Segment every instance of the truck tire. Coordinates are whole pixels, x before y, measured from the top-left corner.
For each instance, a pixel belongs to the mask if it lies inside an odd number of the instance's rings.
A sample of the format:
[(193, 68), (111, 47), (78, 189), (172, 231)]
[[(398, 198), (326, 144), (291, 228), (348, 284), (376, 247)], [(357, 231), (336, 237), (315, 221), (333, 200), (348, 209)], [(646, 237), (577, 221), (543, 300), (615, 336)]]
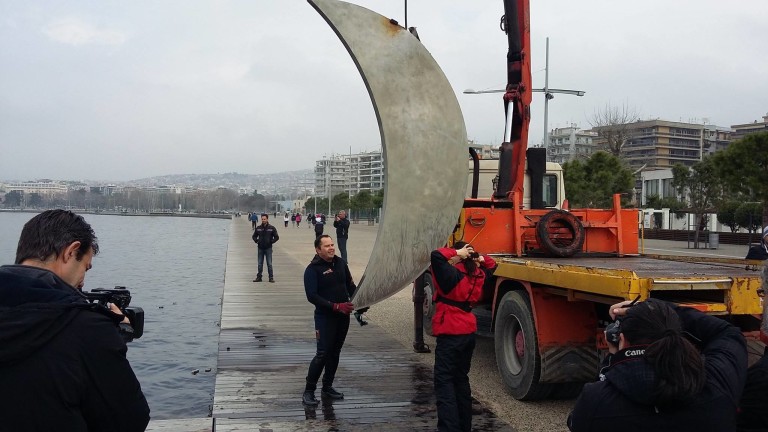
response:
[(515, 399), (522, 400), (537, 400), (547, 398), (553, 386), (539, 382), (541, 363), (541, 358), (539, 353), (537, 336), (529, 299), (526, 293), (522, 291), (511, 291), (504, 295), (500, 303), (496, 319), (494, 336), (496, 359), (500, 374), (508, 390)]
[(425, 333), (430, 336), (434, 336), (433, 333), (432, 319), (435, 313), (435, 305), (433, 301), (434, 289), (431, 275), (428, 273), (423, 273), (424, 291), (425, 297), (422, 305), (423, 307), (423, 328)]
[(550, 255), (560, 257), (569, 257), (581, 251), (585, 238), (585, 233), (584, 228), (580, 221), (572, 213), (562, 210), (554, 210), (541, 217), (536, 226), (536, 237), (540, 247)]

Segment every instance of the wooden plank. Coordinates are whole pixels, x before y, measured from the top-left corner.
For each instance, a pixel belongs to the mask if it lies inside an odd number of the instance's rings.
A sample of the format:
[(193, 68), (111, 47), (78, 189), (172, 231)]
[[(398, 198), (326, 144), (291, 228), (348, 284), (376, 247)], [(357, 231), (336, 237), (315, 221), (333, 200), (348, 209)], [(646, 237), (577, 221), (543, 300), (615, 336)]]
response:
[[(216, 431), (274, 431), (351, 430), (373, 427), (377, 430), (434, 430), (437, 424), (431, 370), (420, 362), (417, 355), (405, 349), (382, 329), (374, 325), (360, 326), (353, 320), (343, 349), (334, 387), (345, 393), (345, 400), (324, 401), (317, 408), (305, 408), (301, 402), (308, 366), (316, 351), (313, 316), (314, 307), (306, 300), (303, 287), (303, 274), (306, 263), (300, 263), (285, 251), (291, 248), (310, 248), (314, 238), (305, 230), (278, 227), (281, 240), (274, 246), (273, 261), (276, 283), (252, 283), (256, 275), (256, 248), (251, 239), (250, 223), (243, 218), (233, 220), (228, 247), (213, 412)], [(473, 430), (513, 430), (477, 402), (473, 423)]]

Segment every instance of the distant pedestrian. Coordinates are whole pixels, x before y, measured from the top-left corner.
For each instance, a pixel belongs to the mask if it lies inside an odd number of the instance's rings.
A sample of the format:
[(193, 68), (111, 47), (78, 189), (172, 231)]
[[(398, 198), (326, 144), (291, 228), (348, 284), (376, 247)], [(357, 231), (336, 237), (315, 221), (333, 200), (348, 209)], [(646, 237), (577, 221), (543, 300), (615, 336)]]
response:
[(252, 230), (254, 230), (256, 228), (258, 219), (258, 214), (255, 212), (251, 212), (253, 213), (249, 213), (249, 220), (251, 221), (252, 225)]
[(307, 223), (307, 227), (310, 228), (314, 227), (315, 223), (315, 219), (313, 215), (309, 213), (306, 216)]
[(295, 227), (296, 225), (296, 215), (292, 213), (291, 216), (291, 221), (293, 226)]
[(301, 213), (297, 213), (296, 216), (296, 226), (297, 228), (300, 227), (300, 223), (302, 219), (302, 217)]
[(272, 264), (272, 245), (278, 241), (279, 237), (276, 228), (268, 223), (268, 215), (265, 213), (261, 215), (261, 224), (256, 227), (252, 238), (257, 245), (258, 255), (258, 271), (256, 279), (252, 282), (261, 282), (262, 280), (264, 258), (266, 257), (269, 278), (269, 282), (275, 283)]
[(348, 332), (350, 321), (349, 315), (354, 311), (354, 305), (350, 301), (355, 291), (356, 287), (346, 263), (335, 255), (334, 243), (330, 236), (322, 235), (315, 240), (316, 255), (304, 271), (304, 285), (307, 298), (315, 307), (314, 317), (317, 346), (316, 354), (310, 363), (302, 400), (304, 405), (312, 407), (319, 404), (315, 396), (316, 385), (322, 374), (322, 396), (333, 400), (344, 399), (344, 394), (333, 389), (333, 383), (340, 359), (340, 353)]
[(289, 218), (287, 211), (284, 215), (283, 220), (284, 218), (284, 224), (287, 229)]
[(316, 239), (323, 235), (324, 225), (324, 220), (321, 216), (321, 214), (317, 214), (314, 220), (314, 230), (316, 235)]
[(333, 225), (336, 229), (336, 239), (339, 250), (344, 261), (348, 263), (347, 252), (347, 248), (346, 248), (350, 223), (346, 216), (346, 212), (342, 209), (336, 216)]

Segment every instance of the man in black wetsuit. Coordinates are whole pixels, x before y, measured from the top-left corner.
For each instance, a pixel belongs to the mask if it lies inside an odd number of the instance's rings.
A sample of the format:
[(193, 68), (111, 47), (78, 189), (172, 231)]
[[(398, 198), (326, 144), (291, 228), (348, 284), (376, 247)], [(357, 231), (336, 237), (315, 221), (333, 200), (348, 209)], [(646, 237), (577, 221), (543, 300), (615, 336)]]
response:
[(348, 331), (350, 322), (350, 314), (355, 309), (350, 300), (356, 288), (345, 261), (335, 255), (335, 244), (329, 235), (321, 235), (315, 241), (316, 255), (306, 269), (304, 275), (304, 282), (307, 299), (314, 304), (315, 335), (317, 340), (317, 352), (310, 364), (302, 400), (305, 406), (316, 406), (318, 402), (315, 396), (317, 383), (323, 373), (321, 396), (333, 399), (343, 399), (344, 395), (332, 387), (339, 361), (340, 353)]
[(149, 421), (149, 407), (126, 356), (127, 347), (118, 330), (119, 323), (127, 321), (115, 305), (109, 309), (90, 304), (81, 291), (86, 273), (92, 266), (92, 258), (99, 250), (96, 237), (90, 225), (80, 216), (66, 210), (50, 210), (37, 215), (25, 224), (18, 244), (15, 265), (0, 266), (0, 389), (0, 429), (11, 431), (144, 431)]

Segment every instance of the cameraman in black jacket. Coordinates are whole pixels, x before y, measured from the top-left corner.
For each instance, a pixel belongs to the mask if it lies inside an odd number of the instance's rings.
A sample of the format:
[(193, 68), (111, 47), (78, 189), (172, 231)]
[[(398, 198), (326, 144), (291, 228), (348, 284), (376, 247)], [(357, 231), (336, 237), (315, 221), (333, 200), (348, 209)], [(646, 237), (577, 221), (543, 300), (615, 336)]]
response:
[[(601, 372), (601, 381), (585, 385), (568, 420), (570, 430), (576, 432), (624, 431), (725, 432), (736, 430), (737, 405), (745, 383), (747, 359), (746, 344), (740, 329), (718, 318), (704, 314), (691, 308), (678, 307), (657, 299), (650, 299), (627, 308), (628, 301), (611, 306), (611, 316), (619, 320), (619, 351), (611, 355), (611, 364)], [(689, 341), (688, 336), (698, 341), (701, 351)]]
[(0, 429), (11, 431), (144, 431), (149, 421), (149, 408), (136, 378), (126, 357), (127, 346), (118, 332), (118, 324), (125, 319), (115, 305), (110, 312), (101, 306), (89, 304), (81, 292), (86, 272), (90, 269), (93, 256), (99, 252), (94, 232), (81, 216), (62, 210), (51, 210), (39, 214), (26, 223), (21, 233), (14, 265), (0, 266)]

